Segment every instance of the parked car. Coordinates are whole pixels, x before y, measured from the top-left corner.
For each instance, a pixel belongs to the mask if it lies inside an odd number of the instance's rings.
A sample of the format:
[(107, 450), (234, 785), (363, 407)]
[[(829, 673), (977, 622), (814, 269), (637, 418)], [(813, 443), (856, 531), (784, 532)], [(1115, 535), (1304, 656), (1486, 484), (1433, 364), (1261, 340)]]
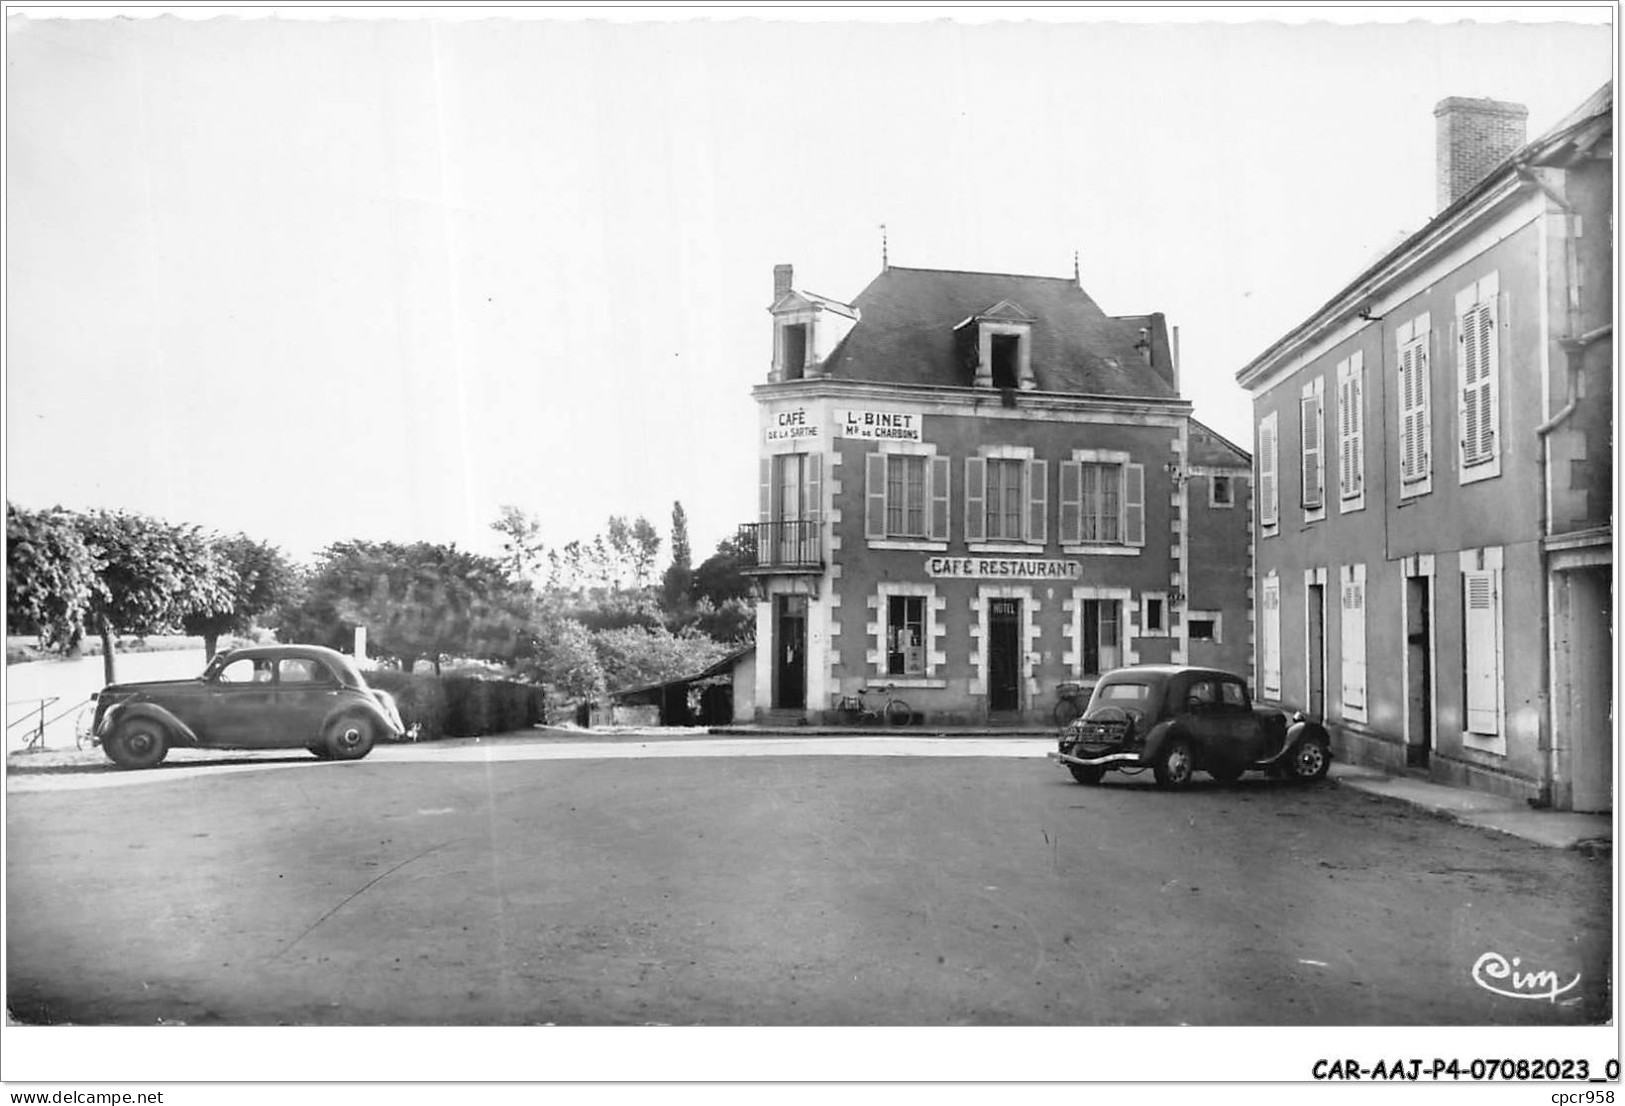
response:
[(109, 685), (97, 693), (92, 733), (111, 761), (124, 768), (147, 768), (162, 762), (171, 746), (228, 749), (304, 748), (323, 759), (353, 760), (366, 756), (377, 739), (405, 733), (396, 703), (387, 692), (370, 688), (350, 658), (333, 650), (314, 646), (291, 645), (242, 648), (218, 654), (198, 678)]
[(1058, 751), (1047, 755), (1067, 767), (1078, 783), (1097, 784), (1110, 769), (1134, 773), (1150, 767), (1159, 786), (1186, 786), (1198, 770), (1227, 783), (1252, 770), (1299, 780), (1324, 778), (1332, 761), (1329, 737), (1321, 724), (1302, 715), (1252, 703), (1244, 678), (1216, 669), (1166, 665), (1143, 665), (1108, 672), (1095, 687), (1085, 714), (1062, 729)]

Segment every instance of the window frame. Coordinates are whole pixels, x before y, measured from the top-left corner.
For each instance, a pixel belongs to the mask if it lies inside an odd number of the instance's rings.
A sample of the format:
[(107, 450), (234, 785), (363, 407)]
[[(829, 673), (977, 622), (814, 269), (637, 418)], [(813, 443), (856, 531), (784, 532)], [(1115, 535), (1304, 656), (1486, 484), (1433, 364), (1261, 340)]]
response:
[[(1145, 465), (1135, 462), (1129, 451), (1076, 449), (1060, 463), (1058, 523), (1059, 539), (1064, 552), (1075, 554), (1136, 555), (1146, 546), (1146, 492)], [(1115, 491), (1117, 506), (1115, 540), (1087, 537), (1085, 530), (1085, 518), (1106, 518), (1104, 513), (1085, 513), (1090, 501), (1085, 489), (1087, 471), (1109, 468), (1116, 467)], [(1106, 482), (1096, 482), (1104, 504)]]
[(1258, 420), (1256, 435), (1256, 461), (1258, 469), (1258, 488), (1255, 501), (1258, 505), (1258, 518), (1262, 535), (1268, 537), (1278, 532), (1280, 523), (1279, 500), (1279, 454), (1278, 411), (1271, 411)]
[(1305, 523), (1323, 520), (1326, 516), (1325, 458), (1324, 375), (1317, 375), (1302, 385), (1300, 397), (1300, 505)]
[(1357, 350), (1337, 365), (1337, 396), (1339, 513), (1348, 513), (1365, 508), (1365, 428), (1363, 351)]
[[(1500, 410), (1503, 318), (1498, 272), (1493, 272), (1460, 290), (1454, 299), (1457, 360), (1457, 452), (1459, 483), (1464, 485), (1500, 476), (1501, 472), (1502, 443)], [(1488, 450), (1471, 449), (1469, 426), (1477, 426), (1480, 438), (1488, 437)], [(1476, 328), (1479, 341), (1469, 346), (1469, 339)], [(1480, 353), (1476, 358), (1471, 355), (1474, 348)]]
[[(1433, 465), (1432, 444), (1431, 324), (1429, 314), (1423, 313), (1399, 327), (1396, 338), (1398, 348), (1396, 397), (1398, 404), (1399, 498), (1403, 500), (1431, 493)], [(1406, 461), (1408, 446), (1415, 463), (1407, 469)]]

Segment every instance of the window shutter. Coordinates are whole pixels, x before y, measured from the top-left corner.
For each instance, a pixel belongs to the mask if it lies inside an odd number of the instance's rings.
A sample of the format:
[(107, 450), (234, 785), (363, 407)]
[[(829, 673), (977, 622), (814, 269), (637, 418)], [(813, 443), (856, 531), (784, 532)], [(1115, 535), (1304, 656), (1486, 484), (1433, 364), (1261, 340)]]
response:
[(1259, 517), (1262, 525), (1273, 526), (1278, 522), (1278, 502), (1276, 492), (1276, 415), (1273, 411), (1260, 422), (1258, 432), (1259, 499)]
[(1263, 615), (1262, 640), (1263, 693), (1267, 698), (1278, 699), (1281, 691), (1279, 599), (1279, 579), (1275, 577), (1265, 577), (1260, 600)]
[(1338, 431), (1338, 461), (1339, 493), (1341, 498), (1349, 498), (1353, 493), (1351, 489), (1352, 477), (1352, 441), (1350, 432), (1351, 376), (1347, 364), (1339, 367), (1337, 384), (1336, 415)]
[(1467, 571), (1463, 573), (1464, 601), (1467, 730), (1476, 734), (1498, 735), (1499, 673), (1497, 657), (1499, 606), (1494, 572), (1490, 571)]
[(931, 506), (929, 533), (933, 540), (945, 541), (949, 539), (950, 461), (947, 457), (930, 457), (928, 481)]
[(876, 451), (865, 454), (866, 500), (865, 523), (865, 536), (869, 539), (883, 539), (886, 535), (886, 455)]
[(1494, 459), (1496, 448), (1495, 434), (1497, 418), (1495, 388), (1498, 371), (1498, 336), (1495, 300), (1493, 296), (1471, 306), (1458, 317), (1461, 376), (1460, 415), (1462, 462), (1465, 466)]
[(986, 476), (986, 464), (984, 458), (967, 458), (965, 466), (965, 537), (968, 542), (980, 542), (985, 540), (986, 518), (985, 488)]
[(1125, 487), (1123, 499), (1123, 526), (1124, 544), (1134, 546), (1145, 546), (1144, 477), (1144, 466), (1140, 464), (1128, 464), (1123, 466)]
[(1047, 508), (1048, 502), (1047, 461), (1034, 459), (1027, 462), (1027, 475), (1028, 510), (1026, 542), (1044, 546), (1047, 542)]
[(1352, 470), (1350, 496), (1360, 496), (1363, 492), (1364, 450), (1363, 433), (1364, 412), (1363, 405), (1363, 366), (1358, 359), (1351, 364), (1350, 379), (1351, 404), (1350, 413)]
[(1426, 340), (1409, 343), (1400, 353), (1400, 393), (1402, 401), (1401, 424), (1401, 472), (1403, 480), (1412, 481), (1421, 479), (1429, 474), (1428, 437), (1429, 432), (1427, 406), (1428, 393)]
[(1342, 702), (1345, 709), (1364, 715), (1366, 688), (1365, 613), (1364, 594), (1365, 590), (1364, 565), (1351, 566), (1342, 587), (1341, 641), (1342, 666)]
[(1302, 503), (1305, 507), (1319, 507), (1322, 501), (1320, 403), (1319, 395), (1312, 394), (1301, 399), (1300, 411)]
[(821, 482), (822, 454), (812, 453), (807, 455), (805, 474), (803, 513), (803, 519), (813, 521), (821, 520)]
[(772, 521), (772, 457), (761, 457), (760, 462), (760, 480), (759, 521), (764, 524)]
[(1064, 545), (1080, 544), (1082, 540), (1082, 464), (1076, 461), (1061, 461), (1060, 466), (1059, 541)]

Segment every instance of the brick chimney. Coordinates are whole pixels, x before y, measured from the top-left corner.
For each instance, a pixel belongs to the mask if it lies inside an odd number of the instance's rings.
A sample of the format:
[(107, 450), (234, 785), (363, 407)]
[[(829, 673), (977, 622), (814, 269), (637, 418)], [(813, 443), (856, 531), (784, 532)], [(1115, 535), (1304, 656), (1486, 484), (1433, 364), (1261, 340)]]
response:
[(1448, 97), (1435, 106), (1436, 136), (1437, 208), (1442, 210), (1481, 181), (1493, 169), (1526, 144), (1527, 107), (1519, 104), (1485, 99)]
[(774, 297), (775, 302), (791, 290), (793, 283), (793, 267), (789, 264), (779, 264), (774, 267)]

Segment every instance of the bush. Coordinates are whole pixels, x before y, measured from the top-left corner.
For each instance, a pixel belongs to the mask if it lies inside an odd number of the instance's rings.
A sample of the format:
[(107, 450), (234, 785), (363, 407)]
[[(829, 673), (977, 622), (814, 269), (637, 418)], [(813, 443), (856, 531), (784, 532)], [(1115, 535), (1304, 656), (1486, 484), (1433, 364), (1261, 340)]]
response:
[(475, 737), (521, 730), (545, 720), (546, 704), (544, 691), (535, 685), (465, 676), (436, 677), (431, 675), (409, 675), (398, 671), (383, 669), (367, 673), (368, 683), (395, 696), (404, 724), (409, 728), (415, 724), (420, 725), (419, 740), (435, 740), (444, 737)]

